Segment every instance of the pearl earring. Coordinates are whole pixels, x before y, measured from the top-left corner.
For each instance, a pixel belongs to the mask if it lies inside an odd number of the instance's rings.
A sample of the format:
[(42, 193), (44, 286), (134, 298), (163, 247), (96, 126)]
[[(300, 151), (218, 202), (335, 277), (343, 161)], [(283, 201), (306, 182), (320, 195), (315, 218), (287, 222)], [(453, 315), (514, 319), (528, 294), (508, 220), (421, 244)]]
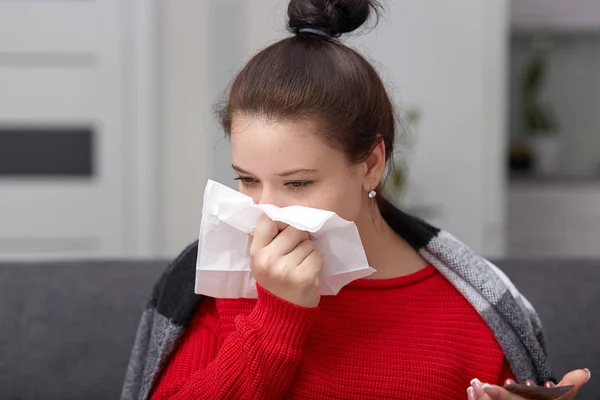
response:
[(376, 196), (376, 192), (373, 190), (372, 190), (368, 193), (368, 197), (371, 199), (375, 198)]

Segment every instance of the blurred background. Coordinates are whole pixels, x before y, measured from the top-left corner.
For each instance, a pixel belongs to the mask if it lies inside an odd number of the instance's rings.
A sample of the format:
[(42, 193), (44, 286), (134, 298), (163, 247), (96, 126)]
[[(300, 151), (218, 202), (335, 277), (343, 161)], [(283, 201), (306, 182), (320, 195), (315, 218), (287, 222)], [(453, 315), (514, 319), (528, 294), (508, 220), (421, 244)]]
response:
[[(198, 237), (204, 188), (209, 178), (234, 187), (229, 148), (211, 110), (244, 62), (260, 49), (288, 34), (283, 27), (288, 0), (0, 0), (0, 322), (0, 399), (118, 399), (139, 319), (152, 287), (171, 259)], [(342, 38), (368, 58), (380, 73), (396, 105), (404, 128), (388, 183), (391, 199), (400, 207), (446, 229), (500, 266), (534, 305), (544, 323), (549, 352), (558, 376), (576, 367), (600, 371), (599, 308), (600, 256), (600, 0), (382, 0), (386, 10), (376, 29)], [(600, 381), (592, 379), (577, 399), (600, 399)], [(195, 255), (189, 252), (186, 263), (193, 263)]]
[[(204, 183), (210, 178), (233, 186), (228, 146), (211, 111), (244, 61), (261, 48), (286, 35), (284, 28), (286, 0), (168, 0), (138, 0), (68, 1), (0, 0), (0, 260), (172, 257), (198, 236)], [(456, 2), (385, 0), (386, 12), (375, 30), (343, 39), (373, 62), (385, 80), (408, 132), (397, 155), (395, 201), (404, 208), (451, 232), (488, 257), (600, 257), (600, 0), (464, 0)]]

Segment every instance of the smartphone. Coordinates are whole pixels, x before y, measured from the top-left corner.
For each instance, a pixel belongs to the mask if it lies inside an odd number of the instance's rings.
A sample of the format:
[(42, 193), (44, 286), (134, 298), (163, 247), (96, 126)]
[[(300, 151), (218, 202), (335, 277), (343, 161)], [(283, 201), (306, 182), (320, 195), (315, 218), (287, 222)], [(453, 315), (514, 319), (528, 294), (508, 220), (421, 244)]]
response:
[(522, 384), (511, 384), (504, 387), (505, 389), (526, 399), (539, 400), (551, 400), (556, 399), (565, 394), (574, 387), (573, 385), (565, 386), (556, 386), (549, 388), (542, 386), (529, 386)]

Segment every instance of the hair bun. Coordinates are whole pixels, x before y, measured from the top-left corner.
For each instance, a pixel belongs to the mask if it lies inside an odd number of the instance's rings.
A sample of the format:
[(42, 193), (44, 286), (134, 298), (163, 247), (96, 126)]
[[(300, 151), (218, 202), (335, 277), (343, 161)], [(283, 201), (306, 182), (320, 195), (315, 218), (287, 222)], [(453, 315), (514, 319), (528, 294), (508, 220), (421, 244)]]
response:
[(375, 0), (291, 0), (288, 7), (288, 27), (290, 31), (297, 34), (304, 28), (316, 28), (323, 31), (332, 37), (338, 37), (343, 34), (354, 31), (364, 24), (368, 19), (373, 11), (376, 15), (381, 8), (379, 3)]

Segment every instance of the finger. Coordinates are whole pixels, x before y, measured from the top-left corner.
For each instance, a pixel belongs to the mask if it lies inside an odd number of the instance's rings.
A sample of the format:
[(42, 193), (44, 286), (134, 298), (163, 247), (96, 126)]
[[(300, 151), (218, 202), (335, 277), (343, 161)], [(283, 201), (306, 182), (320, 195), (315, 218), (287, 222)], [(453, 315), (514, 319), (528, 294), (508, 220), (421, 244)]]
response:
[(490, 399), (495, 400), (521, 400), (523, 398), (506, 390), (505, 389), (495, 385), (483, 384), (482, 388), (484, 392)]
[(321, 253), (317, 250), (313, 250), (296, 269), (300, 277), (304, 277), (304, 279), (315, 279), (318, 284), (319, 277), (323, 265), (323, 257)]
[(478, 398), (484, 395), (485, 394), (482, 388), (483, 384), (479, 379), (475, 378), (470, 383), (473, 388), (475, 393)]
[(512, 379), (509, 378), (505, 380), (504, 385), (504, 386), (513, 385), (511, 384), (516, 384), (516, 381)]
[(467, 391), (468, 400), (478, 400), (477, 395), (476, 395), (474, 390), (473, 387), (469, 387), (468, 386)]
[(303, 241), (308, 239), (308, 232), (302, 231), (288, 225), (284, 230), (279, 233), (267, 246), (272, 254), (281, 255), (285, 255), (290, 253), (297, 245)]
[(313, 252), (315, 248), (313, 242), (307, 239), (303, 241), (299, 244), (289, 253), (282, 257), (282, 262), (286, 265), (297, 267)]
[(276, 225), (280, 233), (282, 231), (289, 226), (289, 225), (283, 222), (279, 221), (273, 221)]
[(552, 387), (556, 386), (553, 381), (548, 381), (544, 383), (544, 386), (548, 388), (552, 388)]
[(591, 372), (587, 369), (579, 369), (570, 372), (566, 374), (558, 384), (558, 386), (565, 386), (572, 385), (575, 387), (566, 394), (560, 397), (559, 400), (570, 400), (574, 398), (577, 393), (582, 387), (586, 383), (588, 382), (591, 377)]
[(264, 213), (259, 219), (256, 224), (251, 247), (251, 251), (264, 248), (278, 235), (279, 231), (278, 226)]

